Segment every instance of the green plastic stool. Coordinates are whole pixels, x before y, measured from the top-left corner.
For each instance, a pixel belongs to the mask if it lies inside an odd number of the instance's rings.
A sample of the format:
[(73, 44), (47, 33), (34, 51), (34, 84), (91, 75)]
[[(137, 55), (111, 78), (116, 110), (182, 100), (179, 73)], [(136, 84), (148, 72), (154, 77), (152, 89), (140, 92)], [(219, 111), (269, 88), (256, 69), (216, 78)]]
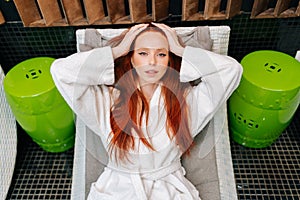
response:
[(4, 82), (4, 89), (7, 100), (19, 124), (33, 140), (44, 150), (50, 152), (62, 152), (67, 150), (74, 146), (75, 136), (75, 130), (74, 115), (71, 109), (66, 103), (56, 88), (52, 79), (50, 72), (50, 66), (55, 59), (47, 57), (36, 57), (23, 61), (12, 68), (5, 77)]
[(261, 50), (250, 53), (242, 59), (241, 63), (244, 69), (241, 81), (239, 86), (229, 99), (228, 103), (229, 121), (229, 128), (234, 141), (244, 146), (254, 148), (262, 148), (267, 147), (274, 143), (275, 141), (287, 127), (291, 121), (293, 116), (296, 111), (299, 104), (300, 90), (300, 62), (288, 55), (280, 52), (268, 50)]

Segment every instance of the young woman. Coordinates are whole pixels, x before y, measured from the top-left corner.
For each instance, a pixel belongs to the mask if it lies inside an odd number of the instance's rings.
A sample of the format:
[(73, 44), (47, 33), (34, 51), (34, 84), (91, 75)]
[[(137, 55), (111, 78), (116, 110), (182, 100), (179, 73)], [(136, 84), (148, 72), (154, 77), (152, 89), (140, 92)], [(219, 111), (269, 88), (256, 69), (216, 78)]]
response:
[[(105, 169), (96, 182), (92, 183), (88, 199), (131, 200), (161, 199), (168, 200), (184, 199), (188, 200), (200, 199), (201, 195), (191, 183), (185, 177), (185, 172), (181, 164), (180, 159), (183, 154), (188, 153), (193, 143), (193, 139), (202, 129), (213, 116), (221, 104), (225, 102), (234, 90), (238, 86), (242, 72), (240, 64), (232, 58), (201, 49), (182, 45), (173, 29), (163, 24), (153, 23), (136, 25), (110, 41), (110, 46), (74, 54), (66, 58), (57, 59), (52, 65), (51, 70), (57, 88), (79, 118), (96, 133), (100, 136), (103, 143), (109, 154), (109, 161)], [(202, 79), (199, 84), (193, 84), (194, 80)]]

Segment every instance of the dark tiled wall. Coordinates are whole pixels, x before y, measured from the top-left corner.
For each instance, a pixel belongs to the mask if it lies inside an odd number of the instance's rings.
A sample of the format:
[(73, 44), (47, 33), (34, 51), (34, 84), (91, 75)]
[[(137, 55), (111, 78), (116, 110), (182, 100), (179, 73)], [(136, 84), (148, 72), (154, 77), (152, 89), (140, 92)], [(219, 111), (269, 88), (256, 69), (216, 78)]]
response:
[[(257, 50), (264, 49), (270, 49), (280, 51), (288, 54), (294, 57), (296, 53), (300, 48), (300, 17), (295, 18), (261, 19), (250, 19), (250, 14), (242, 14), (230, 20), (214, 21), (181, 22), (179, 18), (173, 17), (164, 22), (172, 27), (177, 26), (226, 25), (231, 26), (231, 32), (229, 48), (229, 55), (240, 61), (247, 53)], [(26, 59), (39, 56), (48, 56), (56, 58), (66, 56), (72, 53), (76, 52), (76, 44), (75, 31), (80, 28), (122, 28), (130, 25), (106, 25), (90, 27), (50, 27), (36, 28), (24, 27), (21, 21), (10, 21), (0, 26), (0, 63), (5, 72), (6, 72), (18, 63)]]

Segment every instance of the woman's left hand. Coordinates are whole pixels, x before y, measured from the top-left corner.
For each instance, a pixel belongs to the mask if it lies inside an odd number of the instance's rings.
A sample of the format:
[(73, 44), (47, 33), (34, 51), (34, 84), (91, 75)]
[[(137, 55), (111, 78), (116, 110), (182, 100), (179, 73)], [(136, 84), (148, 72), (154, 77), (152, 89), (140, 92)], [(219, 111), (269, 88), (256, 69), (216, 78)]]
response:
[(166, 34), (169, 44), (170, 47), (170, 51), (176, 55), (182, 57), (184, 49), (184, 47), (180, 44), (179, 39), (175, 30), (168, 26), (164, 24), (160, 23), (156, 23), (152, 22), (153, 25), (159, 28)]
[(115, 59), (122, 56), (126, 54), (130, 51), (130, 47), (132, 43), (138, 34), (140, 33), (148, 27), (148, 24), (139, 24), (132, 27), (126, 31), (125, 35), (121, 42), (116, 46), (112, 48), (113, 55), (114, 59)]

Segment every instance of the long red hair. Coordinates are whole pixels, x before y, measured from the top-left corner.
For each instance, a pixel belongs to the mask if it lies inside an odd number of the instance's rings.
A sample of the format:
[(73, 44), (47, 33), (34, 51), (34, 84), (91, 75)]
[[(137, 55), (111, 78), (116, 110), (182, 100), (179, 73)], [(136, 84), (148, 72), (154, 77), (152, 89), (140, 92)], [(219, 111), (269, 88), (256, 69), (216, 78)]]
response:
[[(110, 112), (110, 121), (112, 132), (111, 131), (112, 136), (109, 147), (111, 153), (114, 152), (117, 159), (124, 160), (127, 156), (127, 152), (134, 149), (135, 144), (134, 137), (131, 133), (133, 129), (137, 134), (139, 139), (145, 146), (154, 151), (155, 150), (139, 127), (141, 127), (144, 115), (146, 118), (146, 122), (148, 122), (149, 109), (149, 105), (143, 93), (138, 89), (137, 80), (137, 75), (131, 63), (131, 57), (134, 51), (130, 51), (127, 55), (120, 57), (115, 60), (115, 84), (112, 86), (120, 92)], [(190, 83), (183, 83), (179, 81), (179, 73), (181, 65), (181, 58), (170, 52), (169, 53), (169, 67), (161, 80), (162, 84), (161, 93), (165, 104), (165, 108), (167, 113), (166, 130), (170, 139), (175, 137), (176, 143), (183, 153), (188, 152), (193, 142), (193, 139), (189, 130), (188, 113), (188, 108), (185, 97), (190, 86)], [(126, 32), (112, 39), (109, 44), (114, 46), (121, 42)], [(150, 25), (145, 31), (157, 31), (161, 33), (166, 37), (163, 31)], [(135, 46), (133, 41), (131, 49)]]

